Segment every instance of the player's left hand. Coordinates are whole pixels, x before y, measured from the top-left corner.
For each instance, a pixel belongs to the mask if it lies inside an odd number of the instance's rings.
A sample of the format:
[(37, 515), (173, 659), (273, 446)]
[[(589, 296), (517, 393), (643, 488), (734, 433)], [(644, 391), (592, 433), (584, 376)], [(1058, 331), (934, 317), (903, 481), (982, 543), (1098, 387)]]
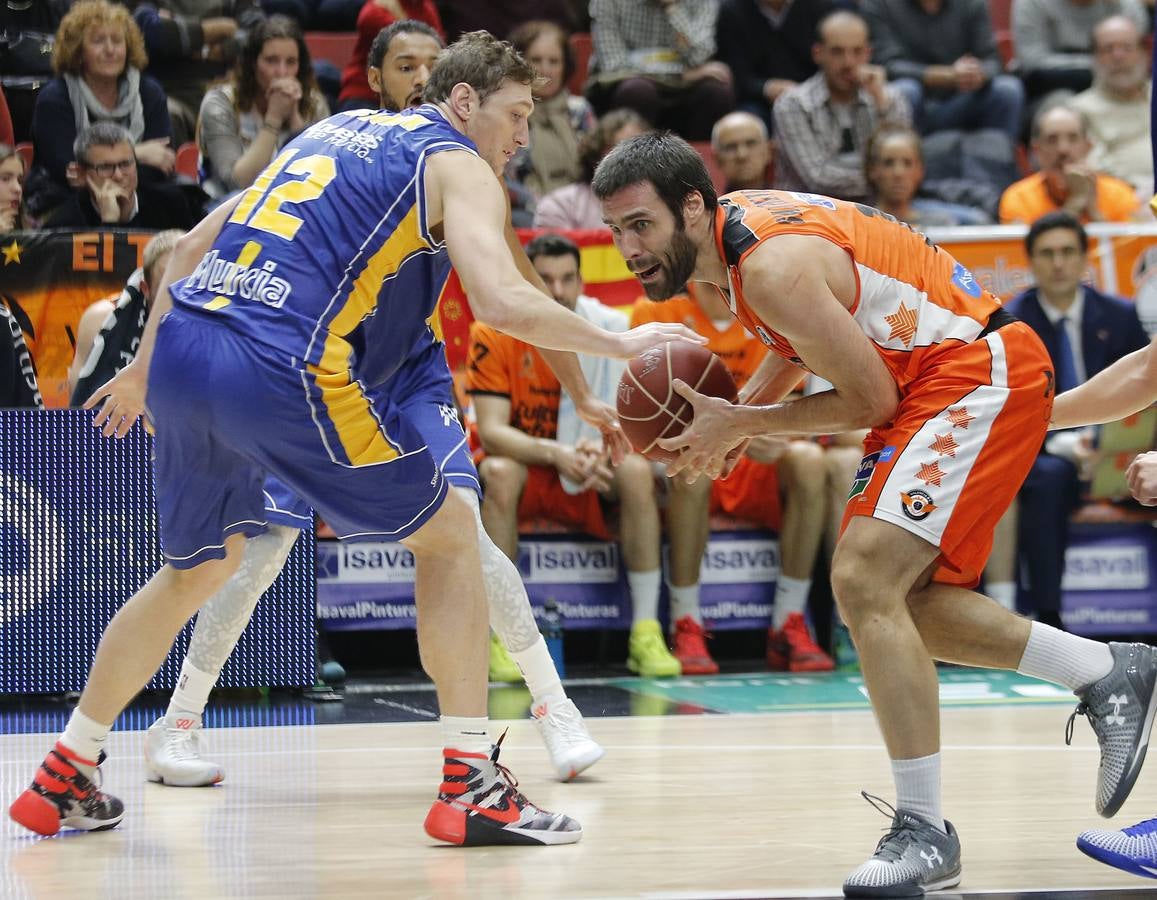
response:
[(147, 387), (147, 369), (134, 361), (120, 371), (111, 379), (95, 391), (82, 408), (92, 409), (103, 401), (93, 420), (94, 426), (102, 429), (103, 435), (124, 438), (144, 412)]
[(1157, 506), (1157, 452), (1151, 451), (1137, 455), (1126, 470), (1126, 481), (1135, 499), (1145, 506)]
[(609, 452), (611, 461), (615, 465), (620, 464), (632, 450), (630, 443), (623, 432), (615, 408), (588, 393), (584, 398), (576, 401), (576, 411), (583, 420), (598, 429), (602, 435), (604, 448)]
[(735, 463), (734, 449), (746, 442), (746, 437), (738, 433), (736, 417), (739, 408), (725, 400), (700, 394), (678, 378), (672, 382), (674, 390), (692, 404), (693, 420), (682, 433), (674, 437), (658, 440), (658, 445), (666, 450), (679, 453), (678, 457), (667, 465), (667, 477), (681, 476), (691, 485), (702, 476), (715, 480), (730, 471)]

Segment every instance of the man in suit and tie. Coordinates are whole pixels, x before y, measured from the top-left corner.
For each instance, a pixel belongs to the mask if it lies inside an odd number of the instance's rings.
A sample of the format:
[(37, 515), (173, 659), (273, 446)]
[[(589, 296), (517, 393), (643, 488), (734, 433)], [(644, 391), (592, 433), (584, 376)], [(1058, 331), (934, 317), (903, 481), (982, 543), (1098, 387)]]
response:
[[(1147, 345), (1149, 340), (1132, 302), (1106, 295), (1082, 281), (1088, 267), (1088, 236), (1076, 216), (1059, 210), (1042, 216), (1031, 225), (1024, 242), (1037, 286), (1012, 299), (1006, 309), (1035, 330), (1047, 348), (1054, 367), (1056, 394), (1072, 389), (1122, 357)], [(1080, 497), (1080, 468), (1094, 453), (1082, 429), (1050, 433), (1020, 492), (1019, 552), (1028, 581), (1030, 608), (1042, 622), (1060, 627), (1061, 586), (1068, 535), (1068, 520)]]

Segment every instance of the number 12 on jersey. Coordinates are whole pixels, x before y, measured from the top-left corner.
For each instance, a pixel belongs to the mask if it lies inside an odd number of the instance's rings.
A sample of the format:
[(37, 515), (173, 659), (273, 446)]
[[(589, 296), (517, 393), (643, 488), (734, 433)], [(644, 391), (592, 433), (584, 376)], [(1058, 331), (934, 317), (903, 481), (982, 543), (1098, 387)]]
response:
[[(292, 241), (303, 222), (301, 218), (281, 210), (282, 204), (298, 204), (317, 199), (336, 176), (336, 162), (332, 157), (321, 155), (309, 155), (292, 161), (298, 151), (294, 149), (287, 149), (277, 156), (263, 171), (243, 196), (229, 220), (230, 224), (242, 224)], [(305, 176), (298, 180), (286, 180), (270, 190), (270, 184), (283, 170), (290, 175)]]

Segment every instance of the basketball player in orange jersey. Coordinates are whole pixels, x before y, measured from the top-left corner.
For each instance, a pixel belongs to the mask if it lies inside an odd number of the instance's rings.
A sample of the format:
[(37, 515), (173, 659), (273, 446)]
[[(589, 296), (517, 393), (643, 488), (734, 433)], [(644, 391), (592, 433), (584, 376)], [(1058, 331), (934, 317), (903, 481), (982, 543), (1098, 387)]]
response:
[[(720, 292), (740, 321), (773, 350), (733, 405), (699, 395), (677, 381), (676, 389), (693, 403), (694, 419), (683, 434), (662, 444), (681, 455), (669, 468), (670, 476), (717, 477), (731, 468), (748, 440), (761, 435), (836, 432), (871, 426), (832, 565), (833, 592), (860, 654), (864, 678), (890, 756), (897, 795), (895, 808), (873, 799), (893, 820), (873, 855), (843, 883), (847, 897), (914, 896), (956, 884), (961, 880), (960, 840), (941, 812), (937, 660), (1018, 671), (1072, 688), (1102, 747), (1095, 806), (1105, 817), (1115, 813), (1129, 794), (1143, 760), (1153, 716), (1157, 653), (1146, 645), (1101, 644), (1020, 618), (973, 591), (990, 550), (993, 528), (1019, 487), (1045, 435), (1052, 405), (1053, 375), (1045, 349), (1028, 327), (1012, 319), (963, 266), (918, 233), (869, 207), (802, 193), (745, 190), (718, 200), (703, 162), (689, 145), (673, 135), (644, 135), (622, 142), (601, 162), (592, 184), (621, 253), (652, 299), (670, 298), (692, 280)], [(834, 388), (793, 402), (779, 402), (798, 380), (802, 367), (828, 380)]]
[[(699, 574), (710, 531), (709, 515), (714, 509), (771, 528), (779, 534), (782, 568), (776, 583), (772, 623), (768, 633), (767, 658), (769, 668), (779, 671), (831, 671), (835, 663), (816, 643), (805, 617), (813, 567), (822, 542), (827, 517), (826, 464), (823, 448), (811, 441), (764, 437), (750, 443), (728, 480), (687, 482), (676, 478), (669, 483), (667, 530), (670, 542), (670, 619), (673, 636), (673, 654), (681, 662), (684, 674), (713, 674), (719, 671), (707, 648), (699, 606)], [(665, 302), (637, 301), (632, 312), (632, 325), (654, 321), (681, 322), (708, 339), (707, 348), (720, 357), (738, 386), (743, 386), (765, 357), (767, 349), (736, 320), (725, 303), (713, 289), (689, 285), (687, 293)], [(782, 484), (785, 504), (779, 503)]]

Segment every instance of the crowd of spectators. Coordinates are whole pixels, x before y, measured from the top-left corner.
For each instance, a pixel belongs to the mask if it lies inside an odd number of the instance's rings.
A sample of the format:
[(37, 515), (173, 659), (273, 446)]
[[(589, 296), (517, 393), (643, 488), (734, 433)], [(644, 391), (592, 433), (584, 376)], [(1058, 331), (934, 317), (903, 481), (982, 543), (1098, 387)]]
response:
[[(479, 27), (508, 38), (540, 73), (529, 143), (512, 161), (505, 176), (516, 224), (560, 231), (603, 227), (589, 184), (598, 162), (617, 142), (651, 128), (670, 128), (696, 144), (729, 190), (779, 188), (868, 203), (917, 228), (995, 223), (1031, 224), (1052, 213), (1080, 223), (1145, 219), (1153, 180), (1149, 129), (1151, 0), (589, 0), (8, 0), (0, 0), (0, 233), (38, 228), (189, 229), (221, 199), (249, 187), (289, 140), (333, 110), (376, 105), (385, 69), (427, 73), (444, 43)], [(800, 611), (826, 527), (824, 513), (799, 526), (801, 503), (821, 510), (850, 463), (812, 441), (752, 450), (754, 462), (780, 472), (784, 528), (808, 533), (784, 588), (785, 610)], [(511, 538), (498, 543), (513, 552), (517, 545), (516, 511), (535, 466), (548, 464), (565, 476), (574, 454), (502, 454), (530, 446), (508, 437), (511, 423), (489, 380), (482, 388), (479, 423), (490, 460), (482, 470), (494, 497), (485, 516)], [(700, 534), (695, 531), (674, 552), (676, 621), (701, 625), (690, 589)], [(777, 667), (806, 667), (814, 646), (808, 629), (778, 618), (771, 637)], [(624, 547), (645, 622), (653, 621), (655, 548)], [(307, 33), (321, 29), (350, 32), (348, 59), (312, 59)], [(662, 675), (672, 669), (648, 623), (630, 651), (637, 666)], [(688, 295), (680, 308), (716, 339), (727, 331), (714, 299)], [(700, 671), (713, 666), (700, 632), (685, 626), (675, 635), (678, 660)], [(624, 512), (648, 522), (660, 499), (626, 493)], [(675, 491), (670, 500), (696, 522), (708, 507), (706, 494), (689, 499)], [(546, 268), (570, 265), (571, 249), (548, 244), (538, 255)], [(195, 148), (196, 174), (176, 164), (181, 147)], [(414, 26), (385, 40), (384, 28), (404, 19)], [(596, 494), (620, 494), (622, 485), (612, 479)], [(556, 300), (582, 305), (577, 287)], [(1060, 227), (1041, 246), (1073, 232)], [(506, 353), (517, 370), (523, 349)]]

